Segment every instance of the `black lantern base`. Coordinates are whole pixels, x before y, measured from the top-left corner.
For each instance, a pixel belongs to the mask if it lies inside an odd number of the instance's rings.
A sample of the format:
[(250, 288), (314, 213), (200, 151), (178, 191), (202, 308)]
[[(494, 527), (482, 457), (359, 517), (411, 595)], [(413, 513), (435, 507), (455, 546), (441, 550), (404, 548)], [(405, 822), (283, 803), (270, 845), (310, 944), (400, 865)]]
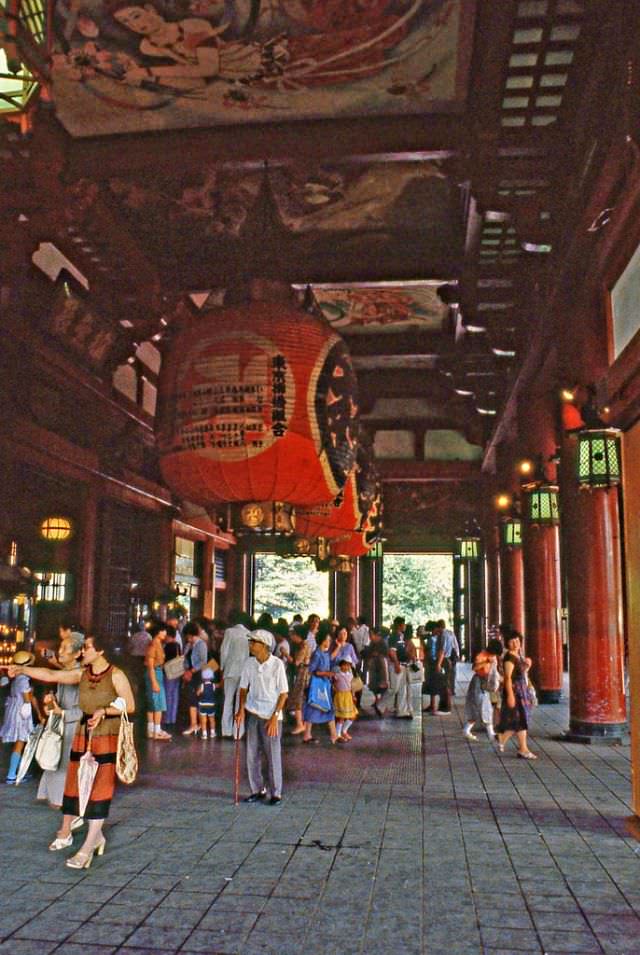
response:
[(555, 690), (541, 689), (537, 691), (538, 700), (540, 704), (559, 704), (561, 697), (561, 690), (559, 689)]
[(586, 744), (598, 744), (619, 745), (625, 742), (628, 732), (628, 726), (626, 722), (618, 723), (595, 723), (584, 721), (571, 720), (569, 730), (560, 738), (564, 741)]

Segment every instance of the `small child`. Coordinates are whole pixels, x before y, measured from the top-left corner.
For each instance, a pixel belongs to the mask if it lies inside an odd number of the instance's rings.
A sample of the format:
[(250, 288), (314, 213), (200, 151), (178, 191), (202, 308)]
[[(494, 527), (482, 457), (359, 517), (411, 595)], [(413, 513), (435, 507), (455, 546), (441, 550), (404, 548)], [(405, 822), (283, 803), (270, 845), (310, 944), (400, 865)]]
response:
[[(3, 743), (9, 743), (13, 744), (8, 771), (5, 782), (10, 785), (15, 783), (18, 769), (26, 742), (34, 728), (32, 708), (36, 710), (37, 716), (41, 723), (44, 719), (37, 701), (33, 695), (31, 688), (31, 680), (25, 675), (17, 675), (12, 679), (9, 694), (5, 706), (4, 721), (0, 729), (0, 737)], [(17, 666), (32, 666), (35, 661), (34, 655), (28, 651), (20, 650), (14, 654), (13, 663)]]
[(353, 738), (347, 732), (358, 715), (354, 693), (352, 692), (353, 670), (350, 662), (347, 658), (340, 660), (338, 670), (334, 675), (334, 695), (333, 699), (336, 721), (337, 742), (349, 741)]
[(200, 735), (202, 739), (212, 738), (216, 739), (215, 720), (215, 695), (214, 672), (210, 667), (206, 667), (201, 672), (201, 684), (196, 693), (198, 700), (198, 706), (200, 725)]

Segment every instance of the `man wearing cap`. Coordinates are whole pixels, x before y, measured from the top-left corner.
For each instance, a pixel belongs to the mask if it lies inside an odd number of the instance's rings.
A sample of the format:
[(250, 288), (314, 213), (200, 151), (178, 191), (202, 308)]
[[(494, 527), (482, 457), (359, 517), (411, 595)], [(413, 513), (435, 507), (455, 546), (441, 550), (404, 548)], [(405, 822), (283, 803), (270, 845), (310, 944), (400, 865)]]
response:
[[(281, 801), (282, 789), (282, 773), (281, 746), (283, 711), (288, 692), (286, 673), (283, 662), (271, 654), (272, 635), (268, 630), (258, 629), (248, 634), (250, 657), (244, 664), (240, 678), (239, 705), (234, 719), (239, 732), (242, 728), (246, 719), (246, 737), (247, 771), (251, 793), (244, 801), (253, 803), (265, 800), (269, 794), (269, 805), (276, 805)], [(269, 793), (265, 787), (262, 766), (263, 754), (267, 760), (269, 784)]]
[[(229, 627), (225, 630), (220, 652), (220, 665), (222, 670), (224, 683), (224, 704), (221, 731), (223, 737), (229, 738), (233, 737), (233, 723), (240, 677), (244, 666), (249, 656), (247, 638), (251, 636), (250, 632), (246, 625), (248, 621), (246, 614), (237, 610), (232, 610), (229, 616)], [(244, 734), (244, 727), (240, 727), (240, 736)]]

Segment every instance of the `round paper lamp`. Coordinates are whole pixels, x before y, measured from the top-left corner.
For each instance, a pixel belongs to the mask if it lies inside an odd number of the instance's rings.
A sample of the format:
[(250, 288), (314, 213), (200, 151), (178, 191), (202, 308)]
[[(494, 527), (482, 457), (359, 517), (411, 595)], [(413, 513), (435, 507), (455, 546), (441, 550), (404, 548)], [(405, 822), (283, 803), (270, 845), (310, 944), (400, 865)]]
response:
[(260, 302), (210, 313), (179, 332), (163, 362), (157, 434), (161, 468), (165, 482), (178, 495), (199, 504), (256, 501), (285, 501), (294, 505), (310, 505), (333, 501), (355, 464), (357, 420), (356, 378), (345, 344), (323, 320), (281, 302)]

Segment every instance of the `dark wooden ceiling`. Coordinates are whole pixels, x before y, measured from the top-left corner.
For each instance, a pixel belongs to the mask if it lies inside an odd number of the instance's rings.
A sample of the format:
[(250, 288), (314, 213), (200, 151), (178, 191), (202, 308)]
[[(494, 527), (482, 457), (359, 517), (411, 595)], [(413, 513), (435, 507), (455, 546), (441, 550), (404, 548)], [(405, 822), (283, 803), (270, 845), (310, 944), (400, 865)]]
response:
[[(6, 123), (2, 130), (1, 235), (9, 251), (0, 265), (6, 279), (44, 241), (54, 243), (88, 280), (93, 302), (118, 329), (118, 355), (141, 340), (163, 336), (190, 293), (212, 291), (222, 296), (257, 274), (289, 283), (300, 299), (322, 308), (323, 289), (338, 290), (346, 301), (393, 289), (405, 304), (350, 321), (341, 312), (340, 327), (358, 367), (365, 419), (373, 432), (410, 432), (423, 479), (431, 475), (423, 437), (429, 431), (454, 431), (481, 450), (490, 437), (538, 326), (539, 314), (581, 209), (581, 198), (607, 139), (607, 101), (622, 96), (625, 81), (624, 2), (597, 0), (460, 0), (462, 59), (467, 79), (449, 106), (398, 115), (357, 115), (148, 130), (72, 136), (50, 106), (40, 106), (26, 139)], [(437, 290), (442, 312), (412, 310), (411, 295), (421, 287)], [(442, 461), (433, 461), (434, 479), (450, 480)], [(474, 465), (460, 461), (460, 478), (467, 481)], [(397, 398), (424, 402), (400, 410)], [(406, 83), (400, 92), (407, 102), (414, 92)], [(401, 466), (391, 479), (403, 481)]]

